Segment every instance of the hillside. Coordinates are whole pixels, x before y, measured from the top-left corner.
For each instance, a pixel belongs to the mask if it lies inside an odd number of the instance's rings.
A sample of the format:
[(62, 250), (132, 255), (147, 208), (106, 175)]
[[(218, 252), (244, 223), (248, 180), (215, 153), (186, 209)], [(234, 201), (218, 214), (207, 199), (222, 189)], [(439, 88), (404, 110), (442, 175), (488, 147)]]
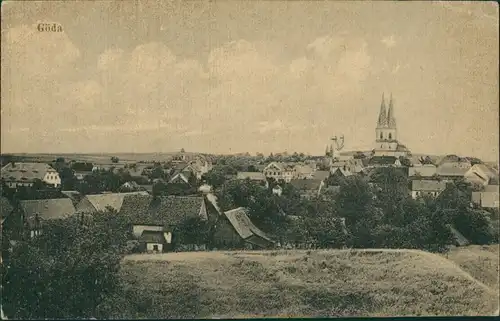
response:
[(454, 262), (464, 270), (472, 275), (477, 280), (494, 289), (499, 289), (499, 283), (499, 244), (494, 245), (484, 246), (474, 245), (463, 247), (455, 248), (447, 255), (448, 259)]
[(497, 293), (473, 278), (454, 263), (440, 256), (419, 251), (405, 250), (362, 250), (358, 251), (338, 250), (313, 251), (173, 253), (158, 255), (131, 255), (124, 260), (121, 275), (126, 292), (108, 299), (104, 307), (113, 318), (193, 318), (296, 317), (349, 316), (490, 315), (497, 309)]

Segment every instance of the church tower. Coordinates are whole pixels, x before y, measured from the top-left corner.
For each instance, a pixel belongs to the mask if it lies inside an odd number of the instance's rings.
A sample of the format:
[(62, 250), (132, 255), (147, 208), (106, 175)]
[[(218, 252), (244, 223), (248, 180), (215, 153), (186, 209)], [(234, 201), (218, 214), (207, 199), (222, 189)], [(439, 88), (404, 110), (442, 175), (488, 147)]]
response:
[(394, 114), (394, 107), (393, 103), (392, 94), (391, 94), (388, 111), (386, 108), (385, 99), (383, 93), (382, 100), (376, 130), (376, 144), (375, 149), (377, 154), (387, 155), (391, 155), (396, 150), (398, 146), (397, 135), (397, 129), (396, 122)]

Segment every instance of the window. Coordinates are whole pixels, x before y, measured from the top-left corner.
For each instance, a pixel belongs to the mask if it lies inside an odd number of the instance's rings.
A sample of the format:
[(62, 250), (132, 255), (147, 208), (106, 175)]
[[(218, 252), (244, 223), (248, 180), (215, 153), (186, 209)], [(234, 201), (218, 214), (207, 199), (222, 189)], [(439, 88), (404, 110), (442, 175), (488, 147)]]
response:
[(389, 139), (392, 139), (392, 135), (393, 134), (389, 133)]
[(158, 251), (159, 250), (158, 245), (153, 245), (153, 251)]
[(383, 139), (383, 135), (384, 134), (380, 133), (380, 139)]

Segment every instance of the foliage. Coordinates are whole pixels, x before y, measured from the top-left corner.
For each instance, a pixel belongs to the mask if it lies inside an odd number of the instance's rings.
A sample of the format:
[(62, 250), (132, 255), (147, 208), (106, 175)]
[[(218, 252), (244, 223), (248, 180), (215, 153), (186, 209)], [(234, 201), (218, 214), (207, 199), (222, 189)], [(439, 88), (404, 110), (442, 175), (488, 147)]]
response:
[(119, 162), (119, 158), (115, 156), (111, 157), (111, 162), (114, 163), (118, 163)]
[(74, 190), (77, 185), (78, 182), (74, 174), (73, 170), (68, 167), (63, 167), (58, 170), (59, 176), (61, 180), (61, 186), (62, 190)]
[(7, 315), (11, 318), (36, 319), (69, 318), (87, 318), (95, 315), (96, 308), (104, 297), (114, 292), (118, 283), (116, 276), (125, 249), (127, 237), (127, 225), (119, 216), (106, 213), (98, 213), (92, 216), (74, 217), (44, 222), (44, 229), (42, 234), (26, 241), (19, 242), (12, 246), (10, 254), (4, 262), (6, 269), (2, 282), (4, 287), (3, 296), (3, 307)]
[(203, 219), (199, 216), (187, 218), (175, 227), (173, 235), (175, 235), (174, 246), (177, 244), (195, 244), (199, 245), (206, 244), (208, 239), (210, 241), (213, 228), (212, 223), (208, 221)]
[(75, 189), (84, 195), (89, 194), (96, 194), (101, 193), (105, 191), (118, 192), (120, 187), (125, 183), (131, 180), (130, 173), (123, 171), (118, 171), (118, 173), (114, 173), (112, 169), (108, 171), (104, 170), (91, 172), (93, 173), (84, 177), (83, 181), (77, 182)]

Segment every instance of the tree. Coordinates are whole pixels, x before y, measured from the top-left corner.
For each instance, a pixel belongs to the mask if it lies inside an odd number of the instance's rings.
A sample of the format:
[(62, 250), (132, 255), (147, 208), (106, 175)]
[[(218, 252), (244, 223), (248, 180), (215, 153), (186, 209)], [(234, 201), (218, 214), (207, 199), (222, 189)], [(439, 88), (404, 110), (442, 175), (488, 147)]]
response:
[(375, 243), (372, 230), (383, 218), (383, 214), (380, 209), (376, 208), (374, 202), (374, 194), (367, 182), (359, 177), (351, 176), (346, 178), (345, 183), (340, 186), (340, 190), (336, 196), (335, 201), (337, 205), (339, 217), (344, 217), (347, 229), (351, 234), (347, 244), (354, 247), (374, 247)]
[(151, 179), (165, 178), (165, 174), (163, 169), (162, 168), (162, 167), (157, 166), (151, 171), (150, 178)]
[(114, 163), (118, 163), (119, 162), (119, 158), (115, 156), (111, 157), (111, 162)]
[(44, 233), (26, 241), (21, 241), (11, 248), (10, 256), (4, 262), (6, 268), (2, 281), (4, 288), (2, 296), (4, 312), (11, 318), (20, 319), (87, 318), (98, 315), (98, 307), (102, 300), (116, 290), (118, 282), (117, 273), (122, 258), (125, 253), (126, 241), (129, 235), (126, 222), (119, 216), (106, 213), (97, 213), (91, 216), (76, 216), (69, 218), (44, 222)]
[(74, 174), (73, 170), (68, 167), (64, 167), (57, 171), (58, 172), (61, 179), (61, 184), (62, 190), (74, 190), (77, 184), (77, 180)]
[(224, 170), (219, 167), (215, 168), (214, 168), (207, 173), (202, 175), (202, 180), (204, 180), (207, 184), (212, 186), (214, 189), (219, 187), (223, 185), (226, 180), (226, 175)]
[(174, 229), (175, 240), (175, 244), (194, 244), (198, 245), (209, 244), (211, 243), (211, 234), (213, 231), (212, 223), (207, 220), (202, 219), (199, 215), (194, 217), (190, 217), (184, 220), (178, 225)]

